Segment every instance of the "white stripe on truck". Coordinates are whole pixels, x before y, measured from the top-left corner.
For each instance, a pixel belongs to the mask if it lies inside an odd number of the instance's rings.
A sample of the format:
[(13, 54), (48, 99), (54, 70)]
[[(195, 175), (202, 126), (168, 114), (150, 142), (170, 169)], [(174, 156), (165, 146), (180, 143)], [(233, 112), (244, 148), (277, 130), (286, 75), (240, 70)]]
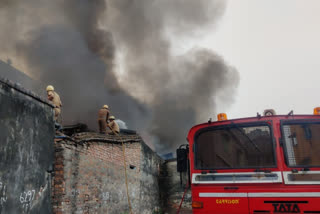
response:
[(248, 194), (246, 193), (199, 193), (199, 197), (248, 197)]
[(320, 192), (293, 192), (289, 193), (279, 192), (269, 192), (251, 193), (215, 193), (209, 192), (211, 193), (199, 193), (199, 197), (320, 197)]
[(277, 192), (268, 192), (264, 193), (260, 192), (262, 193), (248, 193), (248, 197), (320, 197), (320, 192), (294, 192), (289, 193)]

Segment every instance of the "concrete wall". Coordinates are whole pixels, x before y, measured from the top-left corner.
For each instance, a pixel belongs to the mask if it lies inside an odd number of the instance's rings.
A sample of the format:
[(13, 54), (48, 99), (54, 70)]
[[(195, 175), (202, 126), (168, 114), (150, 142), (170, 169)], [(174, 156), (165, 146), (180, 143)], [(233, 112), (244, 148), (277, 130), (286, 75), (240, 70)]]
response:
[(35, 95), (8, 81), (0, 79), (0, 177), (0, 214), (27, 213), (52, 213), (50, 193), (50, 174), (46, 172), (52, 166), (53, 160), (53, 151), (54, 127), (52, 107)]
[(55, 146), (55, 168), (53, 200), (54, 213), (58, 214), (81, 213), (99, 213), (103, 214), (108, 213), (112, 214), (129, 213), (129, 209), (127, 197), (122, 145), (121, 142), (124, 142), (128, 182), (128, 191), (133, 213), (153, 213), (160, 208), (158, 178), (160, 162), (160, 158), (146, 146), (138, 135), (107, 136), (107, 135), (92, 133), (80, 133), (72, 138), (56, 139)]

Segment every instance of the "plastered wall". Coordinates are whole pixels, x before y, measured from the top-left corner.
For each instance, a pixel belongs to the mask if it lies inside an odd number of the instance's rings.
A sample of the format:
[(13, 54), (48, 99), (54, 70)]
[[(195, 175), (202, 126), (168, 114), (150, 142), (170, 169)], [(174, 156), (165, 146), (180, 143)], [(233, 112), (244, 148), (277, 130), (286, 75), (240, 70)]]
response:
[(53, 145), (54, 133), (54, 127), (52, 107), (35, 95), (15, 84), (4, 79), (0, 79), (0, 214), (29, 213), (39, 214), (40, 213), (52, 213), (50, 190), (51, 173), (46, 172), (52, 168), (54, 153)]

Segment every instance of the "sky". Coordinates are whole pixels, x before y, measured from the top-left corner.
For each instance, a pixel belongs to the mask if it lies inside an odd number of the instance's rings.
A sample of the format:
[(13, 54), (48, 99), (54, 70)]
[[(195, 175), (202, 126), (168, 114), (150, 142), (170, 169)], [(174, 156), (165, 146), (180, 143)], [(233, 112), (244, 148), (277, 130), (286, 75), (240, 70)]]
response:
[(320, 105), (318, 91), (320, 91), (319, 77), (320, 63), (319, 57), (320, 43), (320, 1), (315, 0), (229, 0), (225, 13), (217, 27), (212, 29), (202, 40), (201, 44), (217, 52), (231, 65), (237, 69), (240, 75), (240, 84), (236, 93), (234, 103), (230, 106), (218, 105), (218, 112), (226, 112), (229, 119), (236, 118), (255, 116), (257, 112), (262, 113), (264, 109), (273, 108), (279, 114), (286, 114), (293, 110), (295, 114), (313, 114), (313, 108)]

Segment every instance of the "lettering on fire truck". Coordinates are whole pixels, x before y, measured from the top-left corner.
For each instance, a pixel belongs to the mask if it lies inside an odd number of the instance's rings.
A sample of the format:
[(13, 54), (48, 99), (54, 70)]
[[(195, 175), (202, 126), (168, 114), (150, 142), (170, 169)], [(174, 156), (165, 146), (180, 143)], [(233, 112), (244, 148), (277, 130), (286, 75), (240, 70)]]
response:
[(241, 200), (237, 199), (231, 199), (233, 200), (229, 199), (216, 199), (216, 204), (232, 204), (230, 205), (235, 204), (239, 204), (239, 201)]
[(263, 203), (271, 203), (274, 209), (273, 212), (276, 213), (300, 213), (300, 209), (298, 204), (301, 203), (307, 203), (307, 201), (300, 201), (302, 202), (296, 201), (266, 201)]

